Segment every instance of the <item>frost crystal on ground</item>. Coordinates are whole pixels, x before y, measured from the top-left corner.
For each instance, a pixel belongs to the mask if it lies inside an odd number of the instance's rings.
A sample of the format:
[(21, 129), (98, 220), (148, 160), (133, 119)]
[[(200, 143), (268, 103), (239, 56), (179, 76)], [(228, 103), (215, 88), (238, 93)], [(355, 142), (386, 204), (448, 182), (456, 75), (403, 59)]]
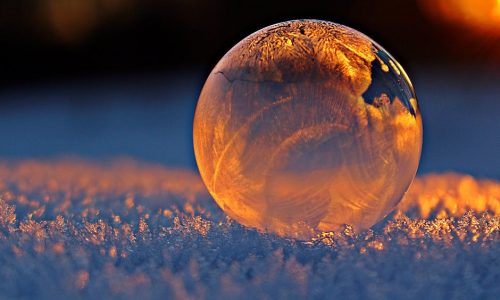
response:
[(489, 180), (476, 180), (468, 176), (456, 174), (427, 175), (417, 178), (396, 212), (370, 230), (356, 234), (348, 225), (340, 232), (324, 233), (309, 241), (296, 241), (244, 228), (225, 216), (206, 192), (202, 183), (193, 172), (125, 161), (100, 164), (85, 161), (61, 160), (52, 162), (26, 161), (0, 164), (0, 298), (36, 298), (41, 299), (96, 298), (207, 298), (211, 299), (230, 298), (246, 299), (263, 298), (359, 298), (378, 299), (495, 298), (500, 292), (499, 278), (500, 274), (500, 183)]

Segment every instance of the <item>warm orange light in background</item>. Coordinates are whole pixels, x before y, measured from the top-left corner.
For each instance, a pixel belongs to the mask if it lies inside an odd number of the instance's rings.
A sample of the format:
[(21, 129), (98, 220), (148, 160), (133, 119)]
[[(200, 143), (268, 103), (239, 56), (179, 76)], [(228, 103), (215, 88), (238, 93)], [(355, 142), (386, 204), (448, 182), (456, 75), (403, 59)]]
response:
[(487, 32), (496, 35), (500, 35), (500, 0), (419, 0), (419, 3), (427, 15), (439, 22), (443, 22), (463, 26), (482, 33)]
[(111, 19), (114, 22), (121, 21), (127, 18), (133, 10), (135, 2), (130, 0), (124, 0), (120, 1), (112, 0), (97, 0), (75, 1), (46, 0), (40, 3), (39, 8), (39, 14), (43, 23), (46, 23), (53, 39), (66, 44), (73, 44), (81, 42), (97, 28)]

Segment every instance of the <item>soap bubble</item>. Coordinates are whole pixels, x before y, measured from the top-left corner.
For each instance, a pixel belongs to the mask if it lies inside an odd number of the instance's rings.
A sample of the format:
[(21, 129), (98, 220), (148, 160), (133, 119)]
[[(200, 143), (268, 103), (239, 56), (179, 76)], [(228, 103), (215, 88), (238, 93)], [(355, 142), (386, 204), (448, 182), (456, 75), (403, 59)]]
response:
[(422, 138), (422, 122), (412, 84), (404, 71), (389, 53), (365, 35), (348, 27), (329, 22), (314, 20), (296, 20), (277, 24), (258, 31), (238, 43), (221, 59), (209, 76), (201, 92), (194, 119), (194, 147), (197, 163), (203, 180), (218, 205), (232, 218), (244, 225), (285, 236), (309, 238), (321, 232), (338, 230), (344, 224), (349, 224), (359, 231), (370, 227), (387, 215), (401, 199), (415, 176), (421, 152)]

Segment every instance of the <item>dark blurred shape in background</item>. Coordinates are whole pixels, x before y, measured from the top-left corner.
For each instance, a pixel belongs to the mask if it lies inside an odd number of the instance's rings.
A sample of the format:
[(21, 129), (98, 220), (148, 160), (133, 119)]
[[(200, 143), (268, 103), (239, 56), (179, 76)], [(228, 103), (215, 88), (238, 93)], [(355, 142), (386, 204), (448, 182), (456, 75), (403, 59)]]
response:
[(194, 166), (191, 142), (191, 128), (192, 116), (199, 91), (207, 74), (225, 52), (245, 36), (265, 26), (290, 19), (307, 18), (323, 19), (347, 25), (367, 34), (393, 54), (409, 73), (415, 84), (424, 116), (425, 138), (422, 172), (452, 170), (467, 172), (479, 176), (499, 177), (500, 126), (496, 112), (500, 110), (500, 0), (369, 0), (303, 1), (167, 0), (42, 0), (34, 1), (2, 0), (0, 5), (0, 138), (4, 143), (0, 147), (0, 157), (9, 158), (42, 157), (73, 154), (96, 158), (123, 155), (179, 166)]
[(240, 39), (264, 26), (286, 20), (300, 18), (316, 18), (334, 21), (357, 29), (367, 34), (395, 54), (406, 66), (420, 64), (432, 65), (437, 64), (500, 64), (500, 3), (496, 0), (388, 0), (372, 1), (354, 0), (322, 1), (290, 1), (178, 0), (45, 0), (33, 1), (3, 0), (0, 4), (0, 39), (3, 58), (1, 62), (1, 77), (4, 84), (73, 76), (129, 72), (160, 71), (190, 67), (210, 69), (216, 60)]

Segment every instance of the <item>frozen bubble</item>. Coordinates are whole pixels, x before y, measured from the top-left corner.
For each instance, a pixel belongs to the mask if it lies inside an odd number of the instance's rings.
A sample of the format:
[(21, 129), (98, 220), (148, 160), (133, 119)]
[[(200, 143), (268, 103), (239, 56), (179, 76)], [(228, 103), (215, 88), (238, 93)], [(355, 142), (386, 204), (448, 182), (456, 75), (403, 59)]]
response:
[(260, 30), (241, 41), (222, 58), (208, 77), (200, 96), (194, 120), (194, 147), (200, 173), (209, 191), (219, 205), (228, 215), (244, 225), (286, 236), (306, 238), (323, 231), (337, 230), (344, 224), (351, 224), (355, 230), (367, 229), (388, 214), (399, 202), (415, 176), (421, 152), (422, 138), (422, 123), (414, 90), (408, 76), (390, 54), (366, 36), (348, 27), (329, 22), (313, 20), (300, 20), (281, 23)]

